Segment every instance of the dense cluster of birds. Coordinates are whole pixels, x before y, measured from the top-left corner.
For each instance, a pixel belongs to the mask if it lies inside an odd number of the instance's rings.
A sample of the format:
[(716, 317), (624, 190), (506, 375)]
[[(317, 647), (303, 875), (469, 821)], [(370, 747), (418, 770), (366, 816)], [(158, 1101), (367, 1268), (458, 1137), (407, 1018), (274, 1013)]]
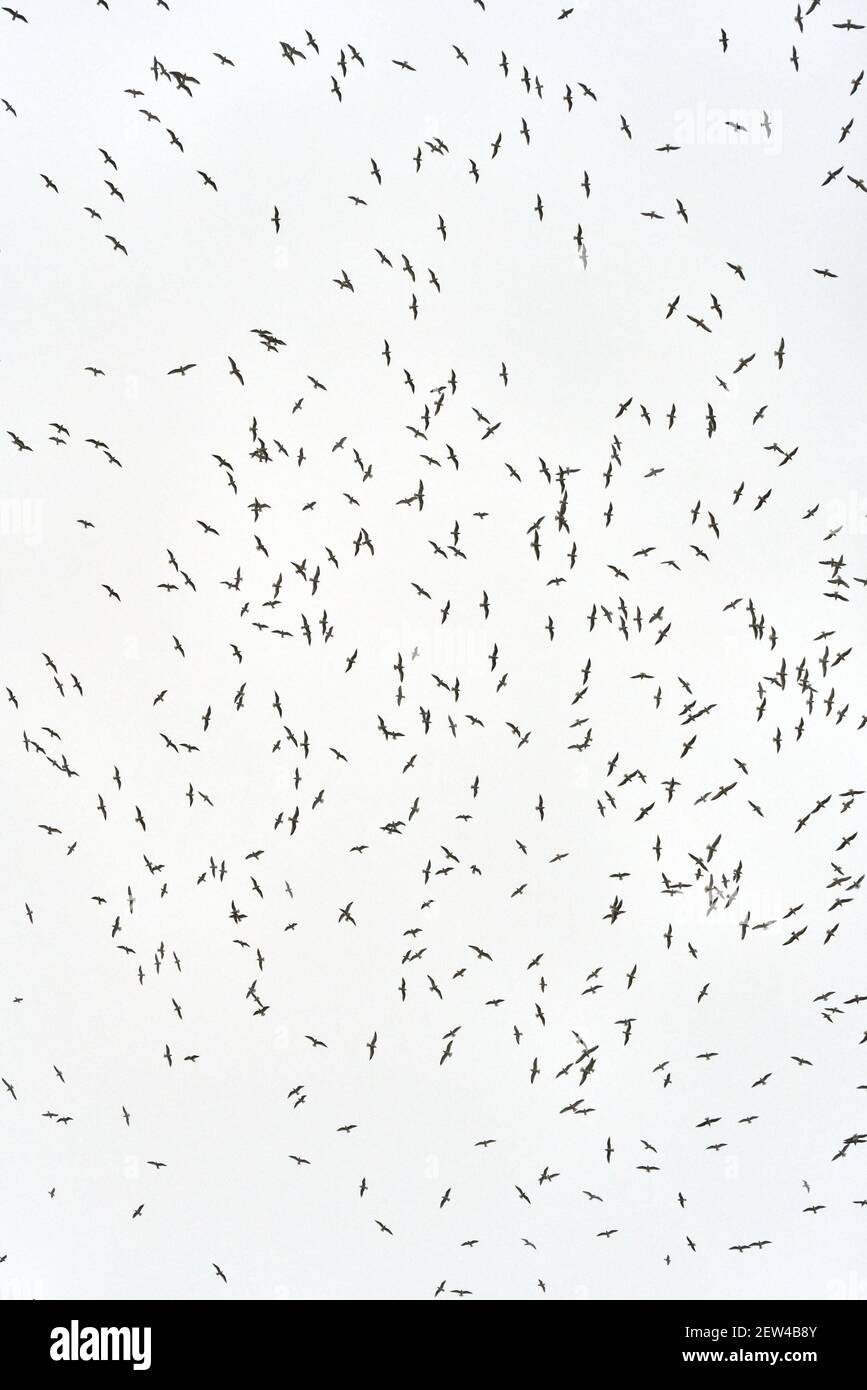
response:
[[(105, 272), (136, 357), (134, 304), (154, 291), (136, 265), (186, 235), (170, 204), (150, 209), (166, 158), (181, 160), (205, 237), (242, 219), (247, 257), (273, 269), (273, 326), (222, 332), (196, 301), (135, 370), (150, 378), (172, 480), (146, 518), (139, 509), (151, 467), (111, 353), (72, 366), (74, 328), (48, 334), (27, 401), (4, 391), (3, 490), (45, 497), (55, 529), (15, 598), (25, 626), (3, 650), (3, 743), (14, 876), (5, 898), (1, 1060), (6, 1146), (24, 1167), (37, 1151), (52, 1172), (50, 1191), (26, 1189), (34, 1236), (73, 1195), (66, 1143), (148, 1152), (134, 1184), (111, 1192), (126, 1261), (173, 1181), (184, 1204), (199, 1184), (182, 1115), (150, 1157), (158, 1095), (216, 1083), (228, 1112), (246, 1086), (269, 1089), (268, 1141), (278, 1127), (283, 1188), (303, 1207), (308, 1176), (326, 1189), (342, 1233), (372, 1264), (347, 1276), (356, 1297), (391, 1289), (385, 1245), (407, 1243), (403, 1297), (502, 1297), (506, 1268), (520, 1298), (592, 1290), (599, 1258), (655, 1269), (646, 1290), (741, 1278), (741, 1257), (785, 1263), (830, 1218), (843, 1245), (867, 1204), (861, 1149), (867, 1142), (867, 981), (854, 976), (863, 926), (865, 528), (831, 524), (784, 405), (787, 373), (824, 351), (801, 325), (807, 286), (833, 295), (857, 267), (803, 250), (787, 322), (768, 322), (763, 268), (740, 246), (711, 251), (710, 149), (688, 149), (675, 127), (644, 130), (602, 72), (579, 71), (586, 8), (526, 7), (528, 63), (491, 0), (431, 8), (437, 41), (393, 52), (386, 17), (368, 42), (349, 42), (351, 13), (286, 17), (286, 38), (250, 6), (244, 52), (222, 51), (219, 6), (201, 9), (199, 50), (172, 57), (181, 0), (156, 0), (152, 40), (117, 91), (86, 185), (64, 162), (76, 112), (37, 166), (15, 146), (42, 93), (18, 71), (54, 78), (48, 15), (5, 7), (3, 133), (15, 194), (60, 243), (74, 241), (69, 312)], [(640, 228), (654, 313), (641, 322), (653, 385), (620, 378), (614, 341), (610, 375), (562, 430), (531, 366), (551, 287), (540, 288), (538, 322), (469, 307), (483, 238), (514, 238), (528, 283), (554, 262), (575, 325), (620, 220)], [(326, 265), (308, 226), (303, 273), (322, 306), (317, 349), (284, 296), (276, 244), (293, 261), (308, 192), (275, 176), (273, 197), (253, 212), (218, 161), (233, 105), (269, 83), (316, 154), (344, 253)], [(831, 218), (863, 219), (867, 161), (856, 162), (864, 26), (816, 0), (775, 25), (780, 70), (810, 82), (811, 41), (821, 28), (838, 41), (833, 80), (823, 73), (828, 170), (803, 182), (841, 191)], [(83, 961), (122, 1011), (110, 1038), (111, 1085), (94, 1055), (51, 1060)], [(190, 1295), (243, 1294), (253, 1276), (210, 1230), (207, 1245), (177, 1227), (170, 1241), (189, 1265)], [(346, 189), (316, 131), (320, 111), (357, 143), (373, 88), (386, 89), (392, 115)], [(734, 23), (715, 33), (700, 8), (683, 15), (710, 81), (752, 42)], [(776, 138), (777, 105), (725, 122), (744, 161)], [(656, 223), (677, 229), (687, 291), (654, 272)], [(635, 186), (613, 203), (604, 150), (627, 142)], [(414, 1128), (436, 1155), (434, 1181), (400, 1156)], [(249, 1072), (221, 1081), (214, 1039), (242, 1049)], [(505, 227), (498, 179), (523, 186), (539, 186)], [(433, 74), (446, 116), (433, 123), (412, 92)], [(223, 265), (216, 291), (245, 304), (245, 267)], [(124, 26), (123, 6), (100, 0), (76, 23)], [(658, 401), (659, 361), (685, 358), (671, 395)], [(499, 107), (474, 108), (476, 74), (500, 83)], [(63, 971), (46, 986), (36, 943), (47, 934)], [(422, 1250), (441, 1264), (439, 1281), (407, 1286)], [(276, 169), (284, 126), (247, 157)], [(27, 1252), (0, 1229), (0, 1259), (23, 1269)], [(187, 412), (198, 449), (173, 442)], [(8, 596), (19, 554), (4, 535)], [(726, 197), (738, 198), (738, 169), (727, 165)], [(17, 275), (4, 233), (0, 271)], [(40, 998), (39, 1043), (26, 1020)], [(221, 1203), (239, 1199), (224, 1173)], [(65, 333), (63, 369), (49, 363)]]

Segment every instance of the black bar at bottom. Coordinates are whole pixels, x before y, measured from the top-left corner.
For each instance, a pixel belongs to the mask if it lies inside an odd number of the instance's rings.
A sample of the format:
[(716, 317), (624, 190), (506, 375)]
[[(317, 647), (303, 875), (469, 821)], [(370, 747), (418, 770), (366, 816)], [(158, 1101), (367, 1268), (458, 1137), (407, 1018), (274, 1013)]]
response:
[[(615, 1372), (665, 1373), (676, 1367), (793, 1365), (818, 1368), (825, 1374), (857, 1364), (863, 1343), (864, 1309), (860, 1301), (586, 1302), (564, 1309), (552, 1301), (521, 1313), (519, 1326), (511, 1319), (497, 1336), (496, 1302), (480, 1315), (469, 1312), (475, 1299), (466, 1299), (459, 1314), (441, 1303), (412, 1315), (402, 1303), (400, 1319), (365, 1302), (356, 1337), (352, 1302), (305, 1306), (303, 1314), (286, 1302), (223, 1301), (183, 1302), (132, 1301), (0, 1303), (0, 1346), (18, 1365), (61, 1377), (75, 1372), (96, 1375), (103, 1366), (118, 1374), (139, 1372), (156, 1378), (188, 1370), (222, 1379), (275, 1365), (289, 1368), (300, 1347), (322, 1359), (322, 1367), (339, 1368), (344, 1355), (355, 1371), (380, 1368), (383, 1354), (412, 1353), (416, 1331), (438, 1338), (460, 1326), (487, 1334), (475, 1344), (470, 1338), (455, 1345), (463, 1378), (478, 1365), (489, 1374), (499, 1352), (511, 1359), (522, 1346), (533, 1359), (541, 1350), (538, 1333), (558, 1339), (546, 1344), (586, 1367), (588, 1361)], [(448, 1341), (433, 1343), (448, 1355)], [(321, 1340), (320, 1319), (329, 1339)]]

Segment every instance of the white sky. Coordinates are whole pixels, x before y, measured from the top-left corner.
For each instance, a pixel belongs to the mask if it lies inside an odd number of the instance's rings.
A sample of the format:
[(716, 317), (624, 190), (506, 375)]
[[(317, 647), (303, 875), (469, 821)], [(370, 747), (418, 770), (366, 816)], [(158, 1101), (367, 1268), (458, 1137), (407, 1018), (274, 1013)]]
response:
[[(862, 117), (865, 34), (832, 28), (844, 15), (823, 4), (798, 32), (787, 4), (576, 3), (567, 21), (546, 3), (190, 3), (22, 1), (28, 25), (0, 15), (0, 138), (0, 402), (0, 675), (19, 703), (0, 706), (6, 780), (0, 924), (0, 1071), (18, 1095), (0, 1094), (0, 1297), (417, 1299), (460, 1287), (489, 1298), (573, 1298), (865, 1296), (863, 1149), (831, 1157), (865, 1123), (864, 1008), (842, 1002), (866, 989), (858, 896), (831, 915), (835, 877), (861, 875), (864, 810), (839, 795), (864, 780), (864, 574), (864, 194), (845, 177), (867, 177)], [(739, 897), (707, 916), (701, 883), (670, 899), (659, 876), (689, 882), (716, 835), (715, 884), (742, 864)], [(538, 469), (569, 468), (568, 535), (556, 531), (560, 491)], [(154, 59), (199, 79), (192, 98), (149, 70)], [(713, 713), (684, 729), (680, 677)], [(425, 441), (408, 431), (455, 370)], [(583, 1088), (578, 1070), (574, 1031), (599, 1051)], [(23, 743), (22, 731), (80, 773), (69, 779)], [(841, 554), (849, 604), (822, 597)], [(803, 657), (817, 694), (810, 718), (794, 675)], [(747, 597), (766, 618), (761, 642), (749, 632)], [(795, 821), (829, 794), (832, 802), (795, 837)], [(272, 461), (251, 459), (253, 416)], [(616, 891), (627, 905), (616, 925), (602, 920)], [(227, 878), (196, 883), (213, 854)], [(629, 643), (616, 628), (620, 596), (629, 607)], [(395, 507), (424, 479), (424, 506)], [(305, 50), (293, 67), (280, 54), (281, 39)], [(311, 738), (307, 760), (281, 727)], [(267, 354), (251, 328), (285, 340)], [(500, 428), (485, 442), (474, 407)], [(580, 1094), (592, 1114), (560, 1114)], [(604, 485), (615, 432), (621, 461)], [(542, 516), (538, 562), (527, 530)], [(233, 464), (236, 497), (213, 455)], [(352, 551), (363, 526), (376, 553)], [(786, 657), (786, 691), (768, 682)], [(262, 608), (281, 573), (280, 607)], [(461, 1027), (442, 1067), (443, 1033)], [(571, 704), (590, 658), (589, 692)], [(245, 994), (255, 976), (264, 1018)], [(819, 993), (844, 1010), (823, 1019)], [(384, 742), (376, 716), (405, 738)], [(695, 801), (736, 780), (725, 799)]]

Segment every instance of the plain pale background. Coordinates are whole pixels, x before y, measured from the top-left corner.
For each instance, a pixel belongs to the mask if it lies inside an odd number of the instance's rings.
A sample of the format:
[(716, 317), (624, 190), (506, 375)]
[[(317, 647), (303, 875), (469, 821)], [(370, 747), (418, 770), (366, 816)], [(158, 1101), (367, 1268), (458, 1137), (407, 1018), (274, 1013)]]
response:
[[(865, 1128), (859, 1010), (823, 1019), (815, 995), (866, 993), (858, 896), (825, 947), (835, 861), (858, 877), (862, 805), (840, 817), (840, 793), (863, 779), (863, 587), (865, 563), (863, 194), (830, 168), (867, 176), (856, 75), (864, 64), (864, 35), (834, 30), (824, 5), (797, 32), (789, 4), (577, 3), (565, 22), (550, 3), (325, 4), (79, 3), (25, 1), (30, 24), (0, 24), (0, 91), (19, 113), (0, 117), (4, 175), (0, 226), (2, 423), (34, 449), (2, 453), (2, 676), (20, 705), (4, 704), (0, 1069), (19, 1095), (0, 1097), (0, 1293), (7, 1297), (426, 1298), (440, 1282), (495, 1299), (555, 1298), (864, 1297), (863, 1151), (830, 1161), (844, 1138)], [(739, 898), (707, 916), (701, 885), (666, 899), (659, 874), (686, 881), (717, 834), (716, 882), (742, 864)], [(408, 431), (454, 368), (459, 386), (422, 442)], [(820, 696), (801, 743), (795, 668), (804, 656)], [(570, 536), (556, 533), (557, 490), (538, 469), (580, 468), (568, 481)], [(851, 604), (828, 602), (826, 559), (844, 554)], [(199, 79), (193, 99), (150, 73), (152, 56)], [(23, 746), (23, 728), (81, 773), (68, 780)], [(714, 714), (683, 731), (681, 677)], [(579, 1091), (576, 1058), (575, 1032), (598, 1049), (596, 1071)], [(587, 613), (625, 598), (631, 639)], [(291, 66), (279, 51), (310, 28), (322, 50)], [(750, 595), (780, 641), (753, 641), (744, 609)], [(594, 736), (587, 753), (568, 751), (571, 719), (588, 715)], [(831, 653), (856, 648), (826, 682), (817, 667), (828, 628)], [(167, 594), (169, 548), (198, 586)], [(245, 998), (261, 946), (263, 1018)], [(646, 621), (662, 604), (673, 629), (659, 648)], [(419, 796), (420, 811), (399, 837), (381, 832)], [(795, 820), (828, 793), (833, 803), (794, 838)], [(458, 520), (464, 558), (434, 555)], [(832, 686), (849, 715), (839, 727), (820, 704)], [(462, 861), (425, 887), (422, 869), (445, 867), (444, 844)], [(253, 415), (273, 461), (250, 459)], [(289, 744), (280, 723), (311, 737), (309, 760)], [(336, 55), (352, 43), (365, 59), (340, 76)], [(249, 330), (265, 327), (286, 342), (268, 355)], [(603, 482), (615, 429), (622, 446), (610, 488)], [(738, 778), (735, 793), (697, 806), (696, 797)], [(614, 926), (602, 920), (616, 890), (628, 909)], [(323, 571), (315, 597), (291, 564)], [(544, 83), (542, 100), (518, 81), (524, 65)], [(395, 507), (425, 479), (425, 508)], [(777, 926), (739, 938), (744, 914)], [(452, 1057), (440, 1067), (444, 1032), (460, 1025)], [(602, 820), (595, 806), (607, 785), (619, 804)], [(70, 428), (68, 447), (50, 444), (50, 420)], [(196, 884), (212, 855), (228, 877)], [(729, 1246), (763, 1237), (773, 1245), (738, 1256)], [(252, 629), (251, 618), (294, 632), (290, 640)], [(272, 827), (300, 804), (299, 833)], [(212, 455), (234, 463), (236, 499)], [(502, 426), (487, 442), (472, 407)], [(585, 271), (572, 238), (580, 222), (589, 253)], [(256, 525), (245, 508), (256, 497), (271, 504)], [(282, 572), (281, 608), (261, 609)], [(787, 691), (767, 683), (785, 655)], [(800, 451), (782, 470), (771, 443)], [(593, 1114), (560, 1114), (580, 1093)], [(459, 703), (433, 682), (461, 678)], [(352, 556), (360, 525), (376, 549)], [(175, 755), (158, 734), (202, 748)], [(571, 705), (590, 657), (590, 693)], [(385, 744), (376, 715), (406, 736)], [(83, 440), (106, 440), (123, 469)], [(214, 801), (187, 806), (189, 781)], [(538, 563), (527, 530), (542, 515)], [(60, 667), (62, 699), (40, 653)], [(636, 1016), (628, 1047), (616, 1019)], [(241, 596), (221, 586), (242, 567)], [(581, 995), (597, 966), (604, 989)], [(682, 782), (670, 807), (660, 782)], [(398, 651), (407, 671), (396, 707)], [(350, 899), (357, 926), (336, 920)]]

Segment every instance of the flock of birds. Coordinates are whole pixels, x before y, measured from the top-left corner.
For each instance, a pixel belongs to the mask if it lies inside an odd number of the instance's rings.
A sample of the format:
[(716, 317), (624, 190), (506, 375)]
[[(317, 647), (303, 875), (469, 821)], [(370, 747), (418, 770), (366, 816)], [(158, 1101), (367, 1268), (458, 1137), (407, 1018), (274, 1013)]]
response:
[[(353, 1240), (435, 1246), (444, 1277), (403, 1297), (501, 1297), (500, 1268), (519, 1269), (520, 1296), (570, 1297), (567, 1267), (592, 1289), (597, 1251), (620, 1244), (623, 1267), (646, 1258), (657, 1297), (667, 1271), (787, 1257), (805, 1222), (839, 1219), (843, 1242), (867, 1205), (861, 1150), (867, 1143), (867, 982), (854, 978), (863, 901), (864, 609), (867, 569), (862, 533), (826, 524), (821, 496), (805, 495), (804, 450), (776, 405), (792, 359), (812, 352), (794, 303), (787, 323), (766, 327), (761, 273), (739, 248), (707, 267), (700, 218), (668, 181), (682, 147), (674, 130), (644, 131), (597, 75), (578, 69), (584, 8), (533, 6), (525, 27), (551, 68), (537, 72), (500, 30), (495, 0), (466, 0), (437, 19), (439, 45), (392, 53), (385, 21), (373, 45), (349, 42), (335, 15), (287, 20), (288, 39), (247, 16), (260, 66), (213, 38), (221, 6), (202, 9), (200, 52), (178, 66), (170, 26), (182, 0), (156, 0), (153, 43), (116, 94), (117, 119), (147, 127), (132, 169), (117, 131), (106, 127), (85, 195), (63, 161), (68, 129), (58, 129), (50, 168), (14, 165), (15, 187), (64, 238), (79, 217), (112, 256), (116, 303), (134, 305), (146, 232), (136, 213), (152, 191), (140, 162), (177, 156), (206, 201), (198, 216), (230, 224), (240, 205), (217, 162), (197, 169), (197, 109), (208, 89), (234, 82), (232, 101), (278, 74), (295, 123), (314, 133), (319, 110), (351, 125), (357, 87), (393, 83), (390, 151), (374, 150), (333, 200), (348, 211), (342, 263), (306, 265), (332, 332), (332, 359), (305, 360), (303, 324), (250, 328), (245, 344), (187, 320), (186, 347), (166, 337), (159, 365), (167, 452), (188, 391), (204, 376), (224, 428), (197, 421), (198, 457), (179, 451), (172, 464), (183, 483), (144, 524), (133, 481), (148, 468), (133, 427), (116, 439), (123, 384), (108, 355), (54, 381), (42, 415), (4, 391), (4, 489), (52, 491), (58, 468), (79, 479), (51, 505), (69, 562), (40, 550), (46, 592), (72, 594), (71, 616), (48, 636), (28, 578), (21, 637), (3, 648), (3, 734), (16, 879), (6, 894), (1, 1056), (6, 1148), (51, 1154), (50, 1210), (28, 1189), (34, 1236), (69, 1197), (62, 1136), (109, 1120), (119, 1145), (148, 1142), (150, 1091), (209, 1069), (209, 1028), (267, 1053), (275, 1017), (288, 1033), (272, 1101), (287, 1186), (303, 1206), (307, 1170), (326, 1185)], [(607, 440), (525, 447), (518, 417), (549, 412), (529, 381), (526, 322), (488, 341), (487, 360), (465, 360), (458, 270), (471, 216), (496, 227), (499, 204), (486, 191), (503, 164), (538, 154), (534, 107), (558, 107), (561, 190), (547, 171), (521, 225), (495, 231), (518, 239), (528, 279), (553, 251), (533, 238), (558, 196), (579, 211), (565, 249), (575, 323), (606, 237), (605, 162), (585, 168), (580, 123), (639, 152), (653, 195), (624, 216), (681, 226), (709, 284), (704, 300), (657, 281), (658, 316), (644, 325), (648, 355), (663, 356), (682, 321), (699, 386), (656, 406), (637, 380), (592, 404)], [(27, 1056), (25, 1019), (41, 983), (21, 963), (61, 909), (69, 990), (81, 948), (131, 1023), (112, 1039), (112, 1087)], [(863, 218), (867, 163), (848, 162), (860, 125), (864, 25), (815, 0), (796, 10), (789, 63), (807, 81), (813, 33), (823, 26), (839, 38), (841, 126), (825, 118), (829, 168), (814, 183), (847, 190), (833, 217)], [(48, 13), (4, 7), (3, 145), (10, 157), (41, 93), (15, 74), (50, 26)], [(416, 1086), (447, 1119), (436, 1189), (390, 1156)], [(175, 1152), (149, 1158), (116, 1240), (134, 1263), (137, 1238), (174, 1177), (194, 1195), (180, 1125)], [(767, 1172), (825, 1095), (840, 1109), (837, 1130), (806, 1132), (808, 1172), (771, 1196)], [(303, 188), (261, 207), (252, 255), (266, 259), (297, 234)], [(250, 1272), (229, 1262), (217, 1233), (190, 1279), (194, 1296), (241, 1295)], [(751, 43), (733, 24), (714, 34), (697, 10), (688, 21), (710, 77)], [(488, 149), (465, 136), (474, 73), (502, 83), (502, 113), (487, 109)], [(435, 66), (449, 118), (420, 136), (411, 83)], [(725, 1164), (735, 1155), (765, 1213), (743, 1230)], [(343, 401), (355, 371), (378, 394), (363, 427)], [(830, 293), (849, 268), (804, 255), (803, 273)], [(731, 134), (772, 140), (772, 102)], [(123, 668), (119, 648), (146, 621), (144, 658)], [(400, 242), (405, 211), (426, 228), (423, 252)], [(411, 1233), (418, 1212), (450, 1222), (442, 1238)], [(734, 318), (744, 342), (734, 356), (714, 346)], [(124, 25), (123, 5), (97, 0), (99, 23)], [(392, 1102), (373, 1103), (357, 1070), (362, 1064)], [(805, 591), (823, 617), (815, 632), (798, 606)], [(21, 1264), (0, 1223), (0, 1262)], [(376, 237), (365, 223), (395, 187)], [(70, 272), (85, 288), (97, 274), (88, 258)], [(6, 592), (15, 584), (15, 555), (6, 536)], [(161, 224), (167, 247), (179, 232), (167, 206)], [(673, 452), (686, 429), (693, 463)], [(51, 1010), (67, 1008), (61, 978)], [(497, 1239), (496, 1263), (477, 1263)]]

